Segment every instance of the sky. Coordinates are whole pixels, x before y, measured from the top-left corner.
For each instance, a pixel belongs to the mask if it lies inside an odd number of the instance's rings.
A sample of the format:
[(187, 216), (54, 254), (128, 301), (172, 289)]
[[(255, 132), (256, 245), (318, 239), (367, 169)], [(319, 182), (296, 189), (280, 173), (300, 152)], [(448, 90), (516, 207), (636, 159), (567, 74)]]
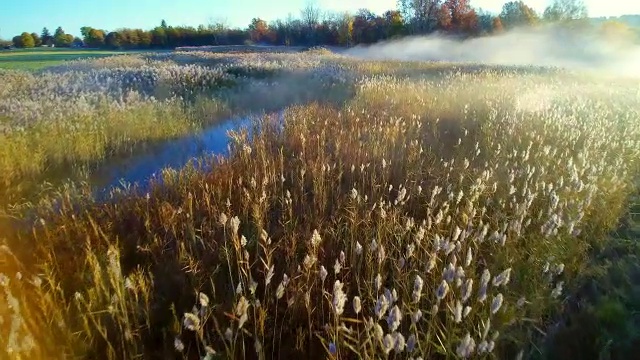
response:
[[(268, 21), (287, 17), (288, 13), (297, 17), (309, 0), (118, 0), (98, 1), (76, 0), (30, 0), (27, 12), (23, 2), (14, 0), (0, 0), (0, 38), (10, 38), (25, 31), (39, 33), (45, 25), (52, 32), (60, 25), (68, 33), (79, 35), (80, 26), (89, 26), (109, 30), (125, 27), (149, 29), (159, 25), (164, 18), (170, 26), (186, 25), (195, 26), (209, 23), (213, 20), (223, 20), (229, 25), (235, 27), (246, 27), (253, 17), (259, 17)], [(355, 11), (360, 8), (367, 8), (378, 14), (396, 7), (397, 0), (311, 0), (323, 10), (340, 11)], [(591, 16), (616, 16), (624, 14), (640, 14), (640, 1), (632, 0), (584, 0)], [(471, 6), (498, 13), (506, 0), (470, 0)], [(550, 0), (524, 0), (527, 4), (541, 13)]]

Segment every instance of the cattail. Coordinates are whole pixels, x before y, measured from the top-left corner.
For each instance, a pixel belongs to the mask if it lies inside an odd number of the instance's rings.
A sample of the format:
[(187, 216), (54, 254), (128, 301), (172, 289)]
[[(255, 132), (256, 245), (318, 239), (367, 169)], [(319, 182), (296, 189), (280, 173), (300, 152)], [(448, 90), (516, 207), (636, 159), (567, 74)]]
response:
[(284, 273), (283, 279), (279, 285), (276, 291), (276, 297), (277, 299), (281, 299), (282, 298), (284, 294), (285, 288), (288, 282), (288, 276), (285, 274)]
[(232, 217), (230, 221), (229, 220), (231, 231), (232, 229), (232, 234), (234, 234), (234, 235), (238, 233), (240, 225), (240, 221), (238, 217), (237, 216), (233, 216), (235, 217)]
[(479, 343), (477, 348), (479, 354), (483, 354), (488, 352), (489, 346), (488, 342), (485, 340), (483, 340), (483, 341)]
[(249, 303), (245, 297), (241, 296), (236, 305), (235, 310), (236, 315), (239, 317), (239, 321), (238, 328), (242, 328), (243, 324), (247, 321), (248, 317), (248, 313)]
[(519, 298), (517, 302), (517, 306), (518, 308), (522, 308), (526, 303), (526, 298), (524, 297), (520, 297), (522, 298)]
[(436, 296), (438, 300), (442, 300), (447, 294), (449, 290), (449, 286), (446, 280), (443, 280), (438, 288), (436, 292)]
[(374, 312), (378, 319), (380, 319), (383, 317), (387, 310), (389, 305), (389, 302), (386, 296), (382, 295), (380, 295), (377, 300), (375, 305)]
[(493, 285), (497, 287), (500, 286), (506, 285), (508, 284), (510, 280), (511, 268), (508, 268), (493, 279)]
[(466, 306), (464, 309), (463, 313), (463, 317), (466, 318), (470, 313), (472, 309), (470, 306)]
[(384, 333), (382, 327), (377, 323), (376, 322), (373, 326), (373, 328), (374, 338), (380, 341), (383, 339)]
[(396, 353), (400, 353), (404, 351), (406, 344), (406, 342), (404, 336), (399, 332), (394, 332), (395, 343), (394, 350)]
[(417, 310), (411, 314), (411, 320), (413, 325), (416, 325), (423, 315), (422, 311), (419, 309)]
[(205, 294), (201, 292), (199, 294), (199, 302), (202, 307), (207, 307), (209, 304), (209, 297)]
[(414, 287), (412, 295), (413, 302), (416, 303), (420, 301), (422, 291), (424, 282), (423, 282), (422, 278), (418, 275), (416, 275), (414, 282)]
[(396, 304), (391, 310), (387, 318), (387, 323), (389, 327), (390, 331), (394, 332), (400, 325), (402, 317), (402, 314), (400, 310)]
[(339, 263), (339, 259), (336, 259), (334, 266), (334, 274), (336, 274), (340, 273), (342, 267), (340, 261)]
[(383, 349), (384, 353), (388, 355), (391, 350), (395, 347), (395, 340), (391, 334), (386, 334), (383, 339)]
[(457, 225), (452, 236), (451, 241), (453, 242), (457, 241), (462, 231)]
[(337, 316), (342, 315), (347, 298), (346, 294), (342, 291), (343, 285), (339, 280), (336, 280), (334, 284), (333, 291), (333, 300), (332, 302), (334, 310)]
[(453, 318), (455, 323), (460, 323), (462, 320), (462, 314), (463, 308), (462, 304), (458, 301), (456, 301), (456, 303), (453, 309)]
[(475, 349), (475, 341), (471, 337), (469, 333), (467, 333), (458, 346), (456, 350), (457, 355), (462, 358), (466, 359), (470, 357), (474, 353)]
[(321, 244), (322, 240), (322, 239), (318, 231), (316, 230), (314, 230), (311, 239), (311, 244), (313, 248), (319, 247), (318, 246)]
[(187, 330), (194, 331), (198, 330), (200, 326), (200, 320), (198, 316), (192, 313), (185, 313), (184, 316), (183, 321), (183, 325)]
[(553, 290), (551, 294), (552, 297), (555, 298), (559, 297), (562, 294), (564, 283), (563, 281), (559, 281)]
[(449, 263), (445, 269), (443, 269), (443, 278), (447, 283), (451, 283), (455, 280), (456, 276), (456, 270), (453, 264)]
[(503, 295), (499, 293), (499, 294), (495, 296), (492, 302), (491, 307), (491, 313), (493, 314), (497, 313), (500, 309), (503, 303)]
[(309, 270), (314, 265), (317, 260), (316, 256), (307, 254), (304, 259), (303, 262), (305, 269)]
[(272, 265), (269, 269), (266, 275), (265, 280), (265, 286), (268, 286), (270, 283), (274, 275), (274, 265)]
[(378, 264), (381, 265), (385, 259), (386, 257), (386, 252), (382, 244), (381, 243), (378, 247), (378, 252), (377, 256)]
[(415, 349), (417, 341), (416, 336), (413, 334), (411, 334), (407, 340), (406, 348), (409, 353), (413, 352)]
[(484, 269), (482, 274), (481, 277), (481, 283), (480, 281), (481, 286), (487, 286), (491, 278), (491, 275), (488, 269)]
[(469, 267), (470, 266), (473, 259), (473, 253), (471, 247), (469, 247), (467, 251), (467, 254), (465, 262), (465, 267)]
[(382, 278), (380, 274), (378, 273), (375, 278), (374, 281), (374, 285), (376, 289), (376, 291), (379, 291), (382, 285)]
[(320, 278), (322, 282), (324, 282), (328, 274), (327, 270), (326, 269), (323, 265), (321, 265), (319, 273)]
[(249, 286), (249, 290), (252, 295), (254, 295), (257, 289), (258, 283), (252, 279), (251, 278)]
[(361, 309), (361, 300), (359, 296), (354, 296), (353, 301), (353, 308), (355, 313), (358, 314), (360, 313)]
[(176, 337), (174, 340), (174, 347), (176, 351), (180, 352), (184, 351), (185, 345), (184, 347), (184, 343), (180, 339)]
[(225, 226), (227, 222), (228, 219), (226, 214), (225, 213), (221, 213), (219, 217), (219, 221), (220, 225)]
[(467, 278), (463, 286), (461, 291), (462, 301), (464, 303), (471, 297), (473, 286), (473, 279), (469, 278)]
[(356, 199), (357, 201), (358, 195), (358, 191), (354, 188), (353, 188), (350, 193), (350, 195), (351, 199), (355, 201)]
[(337, 354), (337, 350), (336, 345), (334, 342), (330, 342), (329, 345), (329, 351), (331, 355), (335, 356)]

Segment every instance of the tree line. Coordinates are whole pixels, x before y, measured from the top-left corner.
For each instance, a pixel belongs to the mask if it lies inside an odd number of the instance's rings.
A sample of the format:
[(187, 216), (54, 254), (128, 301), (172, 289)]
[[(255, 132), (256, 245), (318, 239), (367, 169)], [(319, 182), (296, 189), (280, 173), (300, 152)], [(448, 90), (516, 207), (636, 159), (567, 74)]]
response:
[(245, 29), (233, 29), (220, 22), (196, 27), (170, 26), (163, 20), (160, 25), (150, 30), (127, 28), (111, 31), (85, 26), (80, 29), (81, 37), (75, 37), (67, 33), (59, 26), (52, 36), (46, 27), (40, 34), (25, 32), (13, 38), (14, 46), (26, 48), (44, 45), (53, 45), (57, 47), (82, 46), (93, 48), (120, 49), (156, 49), (189, 46), (258, 44), (295, 46), (327, 45), (332, 46), (351, 46), (359, 44), (369, 44), (384, 40), (413, 35), (424, 35), (436, 32), (462, 37), (483, 36), (522, 26), (532, 26), (546, 22), (569, 22), (577, 24), (584, 23), (589, 15), (582, 0), (556, 0), (540, 15), (523, 1), (510, 1), (504, 4), (501, 13), (496, 15), (473, 8), (469, 0), (399, 0), (397, 9), (378, 15), (367, 9), (361, 9), (354, 14), (325, 13), (311, 3), (302, 9), (298, 18), (290, 17), (269, 22), (255, 17)]

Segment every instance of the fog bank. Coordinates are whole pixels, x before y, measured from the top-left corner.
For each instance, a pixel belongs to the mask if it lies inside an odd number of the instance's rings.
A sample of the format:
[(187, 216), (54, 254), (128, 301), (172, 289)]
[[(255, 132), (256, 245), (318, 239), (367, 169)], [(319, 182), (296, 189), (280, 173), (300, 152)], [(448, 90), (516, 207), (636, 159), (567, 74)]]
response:
[(586, 30), (569, 30), (554, 26), (545, 26), (536, 28), (518, 29), (498, 35), (471, 39), (463, 41), (449, 37), (438, 35), (411, 37), (393, 41), (379, 43), (369, 46), (358, 46), (348, 50), (343, 54), (359, 58), (375, 60), (435, 61), (480, 63), (491, 65), (540, 66), (568, 68), (575, 70), (590, 70), (620, 76), (640, 76), (640, 46), (628, 39), (614, 38), (606, 39), (592, 31)]

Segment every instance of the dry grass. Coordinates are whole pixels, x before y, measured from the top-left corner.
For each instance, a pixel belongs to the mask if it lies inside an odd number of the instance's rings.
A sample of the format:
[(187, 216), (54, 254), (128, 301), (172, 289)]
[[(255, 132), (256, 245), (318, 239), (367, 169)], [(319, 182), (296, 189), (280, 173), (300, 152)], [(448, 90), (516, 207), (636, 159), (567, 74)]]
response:
[[(589, 79), (493, 70), (451, 72), (435, 78), (418, 79), (424, 70), (418, 67), (394, 77), (393, 70), (354, 82), (355, 96), (342, 105), (315, 103), (289, 107), (281, 120), (274, 115), (255, 119), (256, 137), (249, 138), (246, 131), (233, 132), (230, 157), (201, 160), (215, 165), (210, 172), (193, 167), (164, 173), (164, 185), (155, 185), (145, 197), (118, 191), (108, 203), (97, 203), (76, 187), (38, 205), (33, 229), (11, 231), (0, 256), (3, 288), (8, 306), (0, 309), (2, 315), (0, 348), (17, 358), (72, 357), (123, 358), (282, 358), (314, 354), (310, 358), (499, 358), (537, 351), (528, 345), (532, 335), (547, 326), (547, 317), (560, 307), (567, 286), (584, 265), (589, 248), (616, 226), (640, 169), (640, 132), (637, 91), (621, 86), (608, 90)], [(357, 74), (366, 65), (346, 62), (345, 68)]]

